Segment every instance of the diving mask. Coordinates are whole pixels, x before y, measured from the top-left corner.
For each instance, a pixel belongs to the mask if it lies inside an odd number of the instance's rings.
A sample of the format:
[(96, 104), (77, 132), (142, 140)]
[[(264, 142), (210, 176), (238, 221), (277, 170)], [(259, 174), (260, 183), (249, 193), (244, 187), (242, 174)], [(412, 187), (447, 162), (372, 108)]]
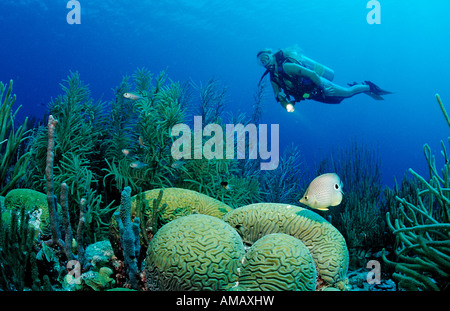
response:
[(272, 57), (271, 53), (263, 52), (258, 54), (257, 59), (258, 65), (260, 65), (264, 67), (266, 67), (270, 64)]

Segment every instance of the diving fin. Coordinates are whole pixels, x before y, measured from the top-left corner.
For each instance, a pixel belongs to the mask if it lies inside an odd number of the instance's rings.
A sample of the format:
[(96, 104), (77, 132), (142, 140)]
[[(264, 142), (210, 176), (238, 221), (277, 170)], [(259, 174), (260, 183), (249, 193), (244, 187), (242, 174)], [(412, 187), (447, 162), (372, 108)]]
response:
[(383, 100), (385, 99), (381, 96), (370, 91), (365, 92), (363, 93), (371, 97), (376, 100)]
[[(384, 95), (393, 94), (393, 93), (382, 89), (370, 81), (363, 81), (365, 82), (361, 83), (369, 86), (369, 91), (363, 92), (367, 95), (371, 97), (376, 100), (384, 100), (384, 98), (380, 95)], [(352, 83), (348, 83), (349, 86), (352, 86), (357, 84), (359, 83), (354, 82)]]
[(393, 94), (392, 92), (381, 89), (381, 88), (373, 83), (374, 82), (368, 81), (364, 81), (364, 84), (368, 85), (370, 88), (369, 92), (373, 93), (377, 95), (384, 95)]

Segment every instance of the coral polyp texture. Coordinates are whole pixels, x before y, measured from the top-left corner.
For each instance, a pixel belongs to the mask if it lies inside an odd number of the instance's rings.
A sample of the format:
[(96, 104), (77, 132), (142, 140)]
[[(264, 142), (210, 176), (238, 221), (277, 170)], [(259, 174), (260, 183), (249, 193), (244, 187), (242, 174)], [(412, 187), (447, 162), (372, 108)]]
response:
[(238, 280), (238, 273), (245, 250), (242, 240), (238, 234), (230, 225), (215, 217), (204, 215), (189, 215), (174, 220), (162, 227), (153, 238), (148, 247), (146, 261), (146, 273), (148, 289), (153, 290), (223, 290), (234, 285)]
[(278, 233), (273, 233), (265, 236), (255, 242), (245, 255), (241, 274), (239, 278), (239, 285), (248, 290), (261, 290), (276, 291), (280, 290), (303, 291), (311, 291), (316, 289), (316, 268), (312, 257), (307, 247), (298, 239), (286, 234)]
[(333, 285), (344, 280), (348, 270), (349, 256), (345, 240), (339, 231), (319, 215), (309, 210), (293, 205), (273, 203), (259, 203), (241, 207), (232, 211), (224, 216), (224, 220), (238, 231), (245, 243), (252, 244), (264, 236), (273, 233), (284, 233), (292, 236), (303, 242), (309, 250), (317, 268), (319, 276), (329, 284)]

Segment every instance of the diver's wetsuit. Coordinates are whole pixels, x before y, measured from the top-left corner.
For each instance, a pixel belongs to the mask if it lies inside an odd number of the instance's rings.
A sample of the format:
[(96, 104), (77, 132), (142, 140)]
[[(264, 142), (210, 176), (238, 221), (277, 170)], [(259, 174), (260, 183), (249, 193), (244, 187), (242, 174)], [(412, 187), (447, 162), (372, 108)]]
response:
[[(270, 80), (281, 88), (287, 96), (292, 96), (295, 100), (295, 102), (300, 102), (301, 100), (310, 99), (320, 102), (330, 104), (338, 104), (348, 97), (334, 96), (326, 96), (323, 89), (314, 84), (312, 80), (306, 77), (292, 77), (285, 72), (282, 65), (287, 62), (294, 63), (306, 68), (306, 67), (297, 60), (289, 57), (284, 56), (283, 52), (280, 51), (274, 54), (277, 64), (278, 70), (276, 73), (274, 68), (268, 69), (264, 75), (270, 72)], [(293, 89), (289, 89), (284, 81), (286, 80), (290, 81), (293, 86)], [(279, 102), (279, 98), (275, 99)]]
[(339, 104), (345, 99), (350, 97), (332, 96), (319, 95), (315, 95), (313, 96), (311, 96), (307, 99), (312, 99), (319, 102), (330, 104)]

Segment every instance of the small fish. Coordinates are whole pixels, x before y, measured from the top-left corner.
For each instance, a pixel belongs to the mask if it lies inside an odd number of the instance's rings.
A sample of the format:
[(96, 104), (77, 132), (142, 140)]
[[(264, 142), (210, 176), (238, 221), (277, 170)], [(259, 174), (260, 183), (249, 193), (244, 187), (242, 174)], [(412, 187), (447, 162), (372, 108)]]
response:
[(140, 97), (140, 96), (133, 93), (124, 93), (123, 95), (124, 97), (129, 99), (134, 100), (142, 99), (142, 97)]
[(122, 153), (126, 156), (127, 156), (131, 155), (131, 151), (128, 149), (122, 149)]
[(185, 163), (185, 162), (181, 160), (176, 160), (178, 161), (173, 162), (171, 165), (172, 168), (177, 169), (181, 168)]
[(0, 145), (8, 141), (8, 139), (6, 139), (2, 141), (1, 140)]
[(143, 136), (139, 136), (138, 138), (139, 144), (140, 146), (145, 148), (148, 146), (146, 146), (142, 137)]
[(334, 173), (326, 173), (315, 178), (310, 184), (300, 202), (312, 208), (324, 211), (328, 210), (328, 207), (332, 206), (336, 206), (340, 204), (342, 200), (343, 196), (342, 190), (343, 186), (341, 181), (338, 175)]
[(140, 169), (141, 169), (148, 165), (149, 164), (146, 164), (142, 162), (138, 161), (135, 161), (131, 163), (130, 166), (131, 168)]
[(221, 181), (221, 185), (224, 189), (228, 190), (231, 190), (232, 188), (232, 187), (228, 182), (224, 181), (222, 183)]

